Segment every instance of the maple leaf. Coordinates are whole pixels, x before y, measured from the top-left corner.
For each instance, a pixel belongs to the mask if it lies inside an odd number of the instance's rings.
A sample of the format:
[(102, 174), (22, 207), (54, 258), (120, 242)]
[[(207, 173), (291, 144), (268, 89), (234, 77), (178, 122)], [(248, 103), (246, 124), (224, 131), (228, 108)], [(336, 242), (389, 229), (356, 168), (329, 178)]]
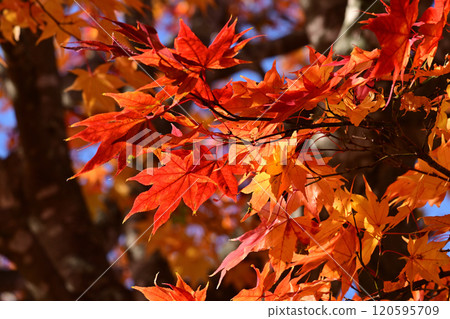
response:
[(114, 110), (114, 101), (103, 95), (103, 93), (111, 92), (118, 93), (117, 89), (126, 85), (118, 77), (107, 73), (111, 65), (112, 64), (106, 63), (99, 66), (92, 72), (79, 69), (72, 70), (71, 72), (78, 76), (72, 85), (65, 89), (65, 91), (74, 90), (81, 90), (84, 104), (87, 109), (89, 114), (96, 113), (101, 113)]
[[(243, 289), (231, 300), (236, 301), (282, 301), (287, 300), (291, 301), (306, 300), (313, 301), (320, 300), (324, 297), (328, 298), (330, 292), (331, 284), (329, 281), (323, 280), (317, 280), (310, 282), (302, 283), (298, 284), (300, 278), (295, 278), (291, 279), (292, 269), (289, 272), (282, 280), (277, 283), (276, 280), (275, 273), (270, 271), (270, 263), (266, 263), (262, 272), (258, 269), (252, 266), (256, 273), (257, 277), (257, 282), (255, 287), (251, 289)], [(270, 288), (276, 284), (275, 290)]]
[(132, 91), (134, 92), (116, 93), (107, 93), (103, 95), (108, 96), (114, 98), (121, 107), (127, 110), (135, 111), (144, 115), (148, 115), (151, 111), (153, 117), (158, 115), (162, 113), (164, 109), (161, 105), (161, 101), (149, 94), (143, 93), (139, 91)]
[(418, 109), (423, 107), (424, 110), (429, 114), (430, 111), (432, 106), (430, 101), (427, 97), (423, 96), (415, 96), (413, 92), (406, 92), (402, 97), (401, 102), (401, 110), (412, 111), (418, 111)]
[(244, 77), (246, 80), (246, 84), (249, 96), (253, 102), (252, 105), (261, 105), (269, 103), (273, 99), (270, 95), (276, 94), (282, 92), (287, 89), (286, 82), (284, 76), (281, 77), (278, 72), (276, 66), (276, 61), (274, 61), (270, 70), (265, 73), (263, 81), (259, 82), (259, 83), (250, 79)]
[(254, 177), (249, 185), (242, 189), (242, 193), (247, 194), (252, 193), (252, 197), (249, 203), (251, 210), (248, 216), (245, 217), (244, 220), (256, 212), (262, 209), (262, 208), (267, 202), (270, 198), (273, 202), (277, 202), (277, 197), (273, 195), (271, 182), (272, 176), (264, 172), (261, 172)]
[(387, 13), (379, 14), (375, 14), (376, 18), (372, 18), (361, 23), (367, 24), (362, 29), (368, 29), (374, 32), (380, 44), (381, 48), (380, 56), (371, 74), (374, 77), (379, 77), (394, 71), (393, 76), (394, 83), (400, 74), (403, 76), (410, 53), (412, 42), (416, 39), (411, 39), (411, 29), (417, 18), (418, 12), (418, 0), (392, 0), (389, 7), (385, 4)]
[[(328, 236), (328, 230), (323, 231), (328, 225), (321, 224), (321, 231), (314, 236), (316, 240), (312, 242), (316, 245), (310, 245), (307, 250), (307, 254), (302, 254), (294, 253), (291, 265), (296, 266), (302, 266), (299, 272), (300, 278), (306, 274), (310, 271), (316, 268), (322, 264), (328, 261), (338, 242), (340, 242), (340, 237), (342, 236), (342, 232), (337, 231), (333, 231), (333, 236), (328, 240), (324, 242), (317, 239), (322, 235), (321, 232), (326, 232)], [(341, 229), (342, 224), (339, 224), (339, 229)]]
[(187, 206), (196, 212), (200, 205), (210, 197), (215, 191), (217, 187), (211, 179), (206, 176), (197, 174), (194, 169), (193, 156), (192, 152), (183, 156), (174, 152), (170, 154), (170, 160), (166, 165), (157, 169), (148, 168), (129, 180), (134, 180), (144, 185), (153, 185), (149, 190), (138, 195), (131, 210), (127, 215), (124, 220), (125, 221), (136, 213), (148, 211), (158, 208), (154, 216), (154, 222), (153, 233), (170, 218), (170, 214), (176, 209), (182, 199)]
[[(306, 245), (309, 241), (311, 235), (317, 232), (317, 224), (305, 216), (293, 218), (289, 215), (293, 213), (293, 210), (286, 211), (287, 206), (286, 201), (283, 199), (272, 209), (268, 203), (258, 214), (262, 222), (258, 227), (248, 232), (236, 239), (241, 242), (237, 249), (230, 253), (212, 275), (213, 276), (221, 271), (219, 286), (227, 271), (234, 267), (243, 260), (251, 252), (255, 252), (265, 250), (269, 250), (269, 255), (271, 258), (271, 263), (275, 270), (277, 279), (292, 260), (297, 242)], [(290, 209), (298, 209), (295, 206)]]
[[(334, 168), (328, 165), (320, 165), (315, 162), (307, 164), (311, 172), (307, 177), (309, 185), (305, 187), (305, 195), (303, 201), (303, 203), (310, 213), (317, 218), (319, 213), (322, 209), (324, 207), (329, 210), (333, 206), (336, 190), (340, 189), (344, 183), (342, 176), (335, 176), (336, 172)], [(328, 159), (326, 158), (321, 158), (325, 163)], [(303, 192), (297, 192), (297, 194), (301, 194)], [(327, 176), (329, 177), (322, 177)]]
[[(339, 274), (339, 278), (342, 282), (342, 289), (341, 294), (344, 295), (351, 285), (359, 266), (357, 264), (357, 248), (356, 243), (358, 242), (355, 227), (344, 228), (339, 226), (343, 225), (339, 222), (334, 221), (338, 227), (333, 227), (328, 223), (321, 223), (321, 229), (318, 233), (314, 235), (314, 239), (308, 249), (308, 254), (295, 254), (291, 265), (300, 265), (302, 266), (299, 272), (300, 278), (305, 275), (310, 271), (325, 263), (324, 271), (333, 272)], [(329, 228), (333, 228), (331, 233)]]
[[(364, 235), (361, 255), (364, 264), (368, 263), (373, 252), (376, 246), (379, 245), (388, 225), (391, 221), (392, 217), (388, 216), (389, 212), (389, 203), (386, 197), (379, 201), (364, 177), (364, 179), (366, 190), (366, 198), (359, 195), (352, 195), (352, 208), (357, 212), (355, 219), (357, 224), (356, 226), (360, 229), (364, 228), (366, 231)], [(350, 219), (349, 222), (353, 223)]]
[(252, 268), (255, 270), (257, 278), (257, 282), (255, 287), (251, 289), (244, 289), (239, 292), (240, 293), (231, 299), (234, 301), (252, 301), (267, 300), (266, 297), (273, 295), (269, 290), (275, 283), (275, 273), (270, 273), (270, 264), (266, 263), (262, 272), (258, 269), (252, 265)]
[(151, 301), (205, 301), (206, 297), (206, 293), (208, 288), (208, 284), (201, 290), (199, 286), (195, 292), (191, 287), (185, 283), (179, 274), (177, 272), (177, 282), (175, 286), (169, 284), (165, 284), (171, 288), (160, 287), (156, 283), (156, 278), (155, 281), (155, 287), (140, 287), (136, 286), (132, 287), (132, 288), (137, 290), (144, 294), (147, 299)]
[(449, 73), (450, 73), (450, 64), (448, 61), (448, 57), (445, 62), (444, 65), (439, 65), (435, 64), (432, 68), (425, 65), (423, 69), (421, 69), (417, 70), (416, 74), (416, 78), (421, 78), (421, 80), (423, 80), (430, 77), (437, 77), (445, 75)]
[[(298, 284), (299, 278), (291, 279), (292, 269), (290, 271), (280, 282), (276, 283), (275, 273), (270, 271), (270, 263), (266, 263), (262, 272), (252, 265), (252, 267), (255, 271), (257, 276), (257, 282), (254, 288), (241, 290), (238, 295), (232, 298), (233, 301), (274, 301), (291, 300), (289, 301), (306, 300), (313, 301), (320, 300), (324, 297), (328, 298), (331, 286), (330, 281), (322, 280), (318, 280), (311, 282), (302, 283)], [(270, 288), (276, 284), (275, 290)]]
[(330, 105), (330, 108), (335, 112), (347, 116), (350, 120), (355, 126), (359, 126), (363, 119), (370, 113), (376, 112), (379, 109), (384, 107), (385, 103), (383, 96), (380, 94), (376, 94), (371, 90), (362, 101), (358, 101), (358, 99), (353, 95), (357, 95), (349, 92), (345, 95), (339, 105)]
[(336, 72), (336, 76), (344, 77), (350, 75), (348, 74), (360, 73), (367, 70), (372, 67), (378, 57), (379, 58), (380, 53), (380, 49), (375, 49), (371, 51), (366, 51), (358, 47), (354, 47), (350, 55), (351, 56), (344, 56), (342, 60), (334, 62), (333, 65), (339, 66), (342, 65), (342, 67)]
[(142, 193), (137, 197), (133, 206), (129, 214), (125, 217), (125, 221), (134, 214), (140, 212), (149, 211), (158, 208), (154, 216), (154, 224), (153, 233), (170, 218), (170, 214), (176, 209), (182, 198), (186, 205), (196, 213), (201, 204), (211, 197), (218, 188), (226, 195), (236, 200), (237, 188), (237, 181), (233, 174), (235, 173), (237, 168), (232, 167), (226, 164), (225, 160), (208, 160), (207, 156), (211, 155), (205, 147), (201, 147), (200, 152), (197, 159), (195, 152), (182, 151), (172, 151), (164, 161), (168, 161), (165, 166), (155, 169), (151, 168), (141, 172), (129, 180), (134, 180), (144, 185), (154, 185), (147, 191)]
[(275, 119), (277, 121), (283, 121), (296, 112), (302, 110), (308, 110), (312, 109), (320, 102), (326, 99), (330, 95), (332, 90), (340, 81), (340, 77), (336, 77), (332, 76), (334, 66), (332, 62), (333, 50), (331, 49), (327, 56), (318, 53), (309, 47), (310, 53), (310, 60), (311, 64), (306, 66), (295, 72), (296, 76), (296, 80), (286, 79), (288, 90), (278, 95), (272, 95), (276, 102), (271, 104), (268, 112), (274, 112), (278, 113)]
[(290, 192), (297, 191), (305, 193), (306, 176), (310, 171), (301, 163), (300, 157), (296, 151), (296, 146), (303, 141), (305, 137), (300, 137), (300, 141), (297, 141), (297, 134), (295, 131), (290, 139), (277, 143), (272, 143), (271, 147), (265, 151), (270, 155), (263, 155), (265, 165), (261, 167), (261, 171), (253, 179), (250, 184), (241, 191), (247, 194), (252, 192), (252, 196), (250, 203), (252, 211), (244, 218), (244, 220), (253, 214), (253, 211), (260, 211), (270, 198), (273, 204), (276, 203), (278, 198), (286, 191)]
[(354, 277), (358, 268), (356, 260), (357, 260), (356, 252), (357, 250), (356, 242), (357, 244), (357, 237), (355, 228), (351, 227), (353, 228), (342, 229), (342, 233), (338, 240), (334, 249), (331, 254), (328, 264), (331, 269), (335, 269), (337, 272), (341, 274), (342, 284), (342, 288), (341, 295), (345, 295), (351, 285), (353, 280), (358, 279)]
[(254, 37), (238, 42), (243, 35), (249, 31), (249, 29), (243, 31), (235, 35), (235, 29), (237, 21), (236, 19), (230, 24), (231, 18), (217, 35), (206, 51), (200, 51), (187, 56), (184, 55), (189, 53), (192, 44), (196, 44), (200, 41), (184, 23), (182, 20), (180, 23), (180, 32), (178, 38), (177, 36), (178, 43), (181, 47), (177, 50), (180, 54), (183, 53), (183, 57), (187, 57), (191, 56), (195, 62), (198, 62), (203, 68), (214, 69), (218, 69), (229, 68), (239, 64), (246, 63), (248, 62), (234, 58), (238, 53), (250, 40), (254, 39)]
[(132, 138), (137, 134), (148, 127), (150, 121), (144, 116), (136, 112), (127, 110), (120, 112), (111, 112), (92, 116), (85, 120), (73, 124), (72, 127), (86, 126), (85, 129), (69, 138), (68, 141), (79, 138), (90, 143), (90, 145), (100, 143), (96, 153), (85, 165), (78, 173), (73, 176), (74, 178), (85, 172), (89, 171), (109, 161), (114, 158), (118, 157), (118, 169), (119, 173), (125, 167), (127, 162), (126, 153), (126, 141)]
[(236, 202), (236, 197), (238, 193), (238, 184), (235, 175), (242, 174), (244, 170), (238, 165), (229, 165), (226, 160), (222, 159), (220, 160), (211, 160), (206, 163), (200, 168), (196, 170), (196, 173), (202, 175), (207, 176), (214, 181), (223, 194), (231, 198)]
[(299, 245), (307, 246), (312, 236), (318, 231), (317, 224), (313, 221), (305, 216), (295, 217), (290, 216), (300, 207), (292, 206), (288, 206), (291, 200), (292, 196), (285, 201), (281, 200), (273, 210), (273, 211), (267, 206), (262, 210), (258, 214), (262, 221), (270, 231), (264, 237), (256, 248), (256, 250), (269, 249), (269, 257), (276, 274), (277, 280), (293, 259), (294, 253)]
[(223, 278), (227, 272), (241, 262), (250, 252), (255, 251), (255, 249), (259, 243), (270, 230), (270, 229), (264, 226), (260, 226), (256, 228), (245, 233), (241, 236), (233, 240), (238, 240), (242, 243), (235, 250), (227, 255), (220, 265), (216, 270), (211, 276), (213, 276), (220, 272), (221, 273), (218, 285), (219, 286)]
[(439, 233), (450, 231), (450, 214), (446, 214), (448, 215), (438, 216), (430, 216), (422, 217), (423, 220), (427, 227), (426, 229), (432, 231), (436, 231)]
[(203, 81), (199, 81), (200, 75), (204, 73), (206, 69), (219, 69), (228, 68), (246, 62), (241, 60), (234, 58), (238, 53), (252, 38), (237, 42), (248, 30), (235, 34), (236, 20), (230, 25), (230, 21), (223, 27), (209, 47), (206, 47), (181, 19), (179, 33), (174, 42), (175, 49), (170, 49), (163, 46), (152, 44), (152, 49), (144, 49), (142, 54), (135, 57), (135, 59), (145, 64), (156, 67), (166, 74), (155, 82), (162, 83), (167, 87), (176, 86), (176, 98), (179, 99), (194, 90), (202, 97), (209, 99), (208, 95), (203, 93), (208, 85)]
[[(424, 206), (427, 202), (431, 205), (435, 204), (439, 206), (444, 199), (449, 188), (447, 177), (438, 171), (431, 167), (424, 161), (419, 159), (415, 166), (418, 171), (409, 171), (403, 175), (398, 177), (396, 181), (389, 186), (386, 192), (392, 202), (396, 203), (403, 202), (402, 206), (407, 206), (412, 209)], [(447, 141), (431, 152), (430, 155), (434, 160), (445, 168), (450, 169), (450, 141)]]
[(106, 60), (109, 61), (115, 58), (124, 57), (129, 57), (138, 54), (133, 51), (127, 46), (113, 42), (113, 44), (107, 44), (100, 41), (88, 40), (82, 41), (70, 42), (70, 44), (79, 44), (81, 45), (68, 47), (69, 46), (64, 46), (65, 49), (73, 50), (77, 51), (84, 50), (88, 50), (106, 52), (110, 54), (110, 57)]
[[(298, 158), (296, 150), (296, 146), (301, 143), (297, 139), (297, 135), (295, 131), (290, 139), (284, 141), (273, 148), (273, 152), (270, 157), (266, 158), (267, 163), (263, 168), (266, 172), (277, 180), (277, 181), (272, 180), (272, 193), (278, 198), (281, 193), (286, 190), (292, 185), (297, 189), (304, 192), (306, 181), (306, 176), (309, 171), (301, 162)], [(287, 158), (284, 158), (285, 154)]]
[[(306, 81), (303, 84), (306, 88), (311, 89), (316, 88), (320, 88), (327, 84), (332, 74), (334, 67), (332, 63), (333, 53), (333, 49), (331, 48), (327, 56), (324, 55), (318, 52), (311, 47), (308, 47), (310, 54), (309, 54), (311, 65), (306, 67), (312, 71), (306, 73), (306, 68), (304, 68), (296, 73), (300, 76), (302, 74), (302, 79)], [(332, 82), (340, 80), (332, 78)], [(301, 71), (305, 69), (304, 73)]]
[(447, 265), (450, 263), (450, 258), (446, 253), (441, 251), (448, 241), (438, 242), (428, 242), (428, 234), (425, 235), (417, 239), (409, 239), (407, 247), (410, 256), (401, 258), (407, 260), (407, 262), (401, 273), (405, 273), (407, 278), (412, 282), (417, 280), (417, 275), (420, 275), (424, 279), (438, 283), (442, 283), (442, 279), (439, 276), (439, 267)]
[[(119, 27), (114, 30), (115, 31), (126, 37), (122, 41), (127, 39), (140, 44), (157, 49), (161, 49), (165, 48), (161, 43), (155, 29), (148, 25), (138, 22), (136, 27), (119, 21), (115, 21), (108, 18), (104, 19)], [(106, 52), (111, 55), (109, 60), (121, 57), (132, 57), (139, 54), (131, 48), (129, 43), (123, 44), (112, 34), (112, 44), (108, 44), (103, 42), (90, 40), (73, 42), (81, 45), (73, 47), (66, 47), (67, 49), (76, 50), (89, 50)]]
[(218, 100), (221, 106), (225, 109), (234, 114), (242, 116), (260, 116), (265, 112), (266, 106), (276, 101), (274, 97), (284, 92), (287, 87), (284, 77), (281, 77), (278, 73), (276, 67), (276, 63), (274, 60), (272, 67), (265, 75), (263, 81), (257, 82), (245, 77), (246, 82), (240, 81), (229, 83), (222, 88), (213, 90), (214, 97)]
[[(327, 301), (335, 299), (330, 295), (331, 285), (331, 280), (316, 280), (311, 282), (301, 283), (298, 286), (298, 291), (293, 294), (292, 300), (309, 301), (321, 301), (319, 300)], [(292, 279), (291, 284), (292, 284)]]
[(421, 24), (418, 31), (423, 37), (416, 50), (412, 67), (420, 67), (425, 60), (430, 67), (437, 50), (438, 43), (442, 36), (443, 30), (447, 22), (447, 17), (450, 11), (450, 0), (436, 0), (433, 7), (426, 8), (427, 9), (419, 20)]
[(107, 19), (119, 27), (115, 31), (119, 32), (134, 42), (146, 45), (150, 45), (152, 47), (156, 49), (160, 49), (165, 48), (160, 41), (156, 30), (151, 26), (138, 22), (136, 27), (119, 21), (115, 21)]
[(45, 22), (45, 26), (41, 25), (42, 32), (36, 44), (38, 44), (45, 39), (55, 36), (57, 43), (60, 44), (67, 42), (70, 38), (72, 34), (78, 38), (81, 38), (81, 28), (89, 26), (87, 22), (79, 17), (80, 13), (79, 11), (69, 15), (65, 15), (63, 5), (57, 1), (46, 1), (45, 4), (39, 4), (39, 7), (46, 12), (41, 16)]
[(120, 76), (124, 79), (127, 84), (137, 89), (138, 88), (143, 86), (148, 83), (149, 79), (148, 75), (141, 70), (137, 62), (132, 60), (127, 57), (119, 57), (115, 59), (114, 64), (115, 69), (119, 72)]

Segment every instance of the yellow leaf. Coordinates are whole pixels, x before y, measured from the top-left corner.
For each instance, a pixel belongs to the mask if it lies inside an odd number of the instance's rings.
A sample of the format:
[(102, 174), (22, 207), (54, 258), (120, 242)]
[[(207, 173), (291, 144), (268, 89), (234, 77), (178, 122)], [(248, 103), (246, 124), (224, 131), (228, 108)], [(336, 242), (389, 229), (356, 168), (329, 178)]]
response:
[[(250, 203), (251, 207), (255, 212), (260, 211), (270, 198), (273, 202), (277, 202), (276, 197), (272, 193), (272, 189), (271, 191), (272, 186), (270, 181), (272, 177), (268, 174), (264, 172), (261, 172), (254, 177), (250, 184), (245, 187), (242, 191), (243, 193), (248, 194), (252, 193), (252, 197)], [(251, 211), (249, 216), (253, 214)]]
[(98, 113), (102, 113), (114, 110), (115, 106), (114, 100), (103, 95), (103, 93), (117, 93), (119, 88), (125, 85), (118, 77), (107, 73), (111, 65), (112, 64), (106, 63), (97, 67), (94, 72), (82, 70), (83, 69), (76, 69), (71, 72), (78, 76), (77, 78), (71, 86), (65, 89), (66, 91), (73, 90), (78, 90), (82, 91), (83, 102), (89, 114)]
[[(403, 202), (402, 206), (407, 206), (412, 209), (424, 206), (427, 203), (439, 206), (445, 197), (446, 193), (450, 189), (450, 185), (446, 176), (428, 165), (425, 161), (419, 159), (414, 168), (422, 172), (413, 171), (409, 171), (403, 175), (397, 178), (397, 180), (389, 186), (386, 192), (393, 203)], [(447, 141), (430, 153), (431, 158), (445, 168), (450, 169), (450, 141)]]
[(383, 95), (379, 94), (375, 94), (374, 92), (369, 92), (362, 102), (358, 103), (355, 103), (355, 99), (353, 95), (349, 92), (338, 105), (330, 105), (333, 111), (341, 115), (347, 116), (350, 120), (355, 126), (359, 126), (362, 120), (370, 113), (372, 113), (385, 106), (385, 104)]

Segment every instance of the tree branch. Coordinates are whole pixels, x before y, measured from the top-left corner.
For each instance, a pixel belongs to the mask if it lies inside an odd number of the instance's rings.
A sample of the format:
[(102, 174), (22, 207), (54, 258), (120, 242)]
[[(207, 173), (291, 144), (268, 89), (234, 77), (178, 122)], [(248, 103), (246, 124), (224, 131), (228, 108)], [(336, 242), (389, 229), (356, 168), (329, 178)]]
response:
[[(429, 281), (424, 279), (420, 280), (412, 283), (412, 287), (409, 285), (393, 291), (388, 292), (383, 295), (383, 299), (392, 300), (399, 300), (399, 297), (403, 297), (403, 294), (407, 294), (404, 296), (409, 298), (410, 294), (411, 296), (411, 291), (414, 291), (421, 290), (421, 287), (429, 283)], [(450, 271), (441, 271), (439, 274), (439, 278), (445, 278), (450, 276)]]
[(224, 78), (228, 78), (233, 74), (241, 70), (250, 69), (259, 72), (259, 64), (263, 59), (279, 55), (283, 55), (301, 48), (310, 43), (308, 38), (304, 30), (299, 30), (277, 39), (271, 40), (264, 40), (257, 42), (250, 41), (240, 52), (238, 56), (241, 59), (254, 62), (250, 64), (241, 64), (234, 67), (222, 70), (217, 70), (208, 73), (208, 80), (211, 82)]
[(429, 166), (433, 168), (439, 172), (447, 176), (447, 182), (450, 178), (450, 170), (444, 167), (436, 161), (428, 154), (426, 152), (422, 152), (422, 151), (418, 153), (418, 158), (421, 159), (426, 162)]
[(57, 25), (60, 30), (71, 36), (77, 40), (77, 41), (81, 41), (82, 40), (71, 32), (67, 30), (62, 26), (61, 22), (56, 19), (45, 7), (39, 0), (35, 0), (35, 1), (47, 16)]

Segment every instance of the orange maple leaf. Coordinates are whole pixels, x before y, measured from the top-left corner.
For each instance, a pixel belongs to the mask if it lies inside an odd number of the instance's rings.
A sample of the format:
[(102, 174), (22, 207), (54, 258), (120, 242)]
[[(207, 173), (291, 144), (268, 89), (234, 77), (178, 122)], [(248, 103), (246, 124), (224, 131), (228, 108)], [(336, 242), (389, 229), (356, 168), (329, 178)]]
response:
[(427, 227), (426, 230), (435, 231), (441, 233), (445, 232), (450, 231), (450, 214), (446, 214), (448, 215), (438, 216), (430, 216), (422, 217), (423, 220)]
[(87, 109), (89, 114), (96, 113), (100, 113), (114, 110), (114, 101), (103, 95), (103, 93), (111, 92), (118, 93), (117, 89), (126, 85), (117, 76), (107, 73), (111, 65), (108, 62), (97, 67), (93, 72), (80, 69), (71, 70), (77, 77), (73, 84), (69, 87), (65, 89), (66, 91), (71, 90), (78, 90), (82, 91), (83, 102)]
[[(359, 229), (366, 229), (362, 241), (362, 250), (361, 255), (364, 264), (367, 264), (370, 260), (372, 254), (376, 246), (380, 244), (381, 240), (393, 217), (389, 216), (389, 203), (387, 198), (384, 198), (379, 202), (377, 196), (376, 197), (364, 176), (364, 180), (366, 189), (366, 197), (359, 195), (352, 195), (352, 207), (356, 212), (355, 220)], [(349, 222), (353, 224), (353, 222), (349, 217)]]
[(234, 57), (252, 38), (244, 40), (238, 43), (239, 39), (249, 30), (242, 31), (240, 34), (235, 34), (236, 20), (230, 25), (229, 21), (217, 35), (209, 47), (206, 47), (182, 20), (180, 20), (180, 30), (175, 42), (175, 49), (177, 54), (190, 61), (186, 61), (188, 64), (201, 66), (204, 69), (220, 69), (227, 68), (246, 62), (235, 58)]
[(266, 263), (262, 272), (254, 266), (251, 267), (255, 270), (257, 278), (257, 282), (255, 287), (251, 289), (244, 289), (239, 292), (240, 293), (231, 299), (234, 301), (253, 301), (268, 300), (266, 299), (274, 294), (268, 290), (275, 284), (275, 273), (270, 271), (270, 263)]
[[(431, 205), (435, 204), (439, 206), (444, 199), (450, 187), (447, 176), (443, 175), (442, 173), (431, 167), (424, 161), (419, 159), (415, 166), (418, 171), (409, 171), (403, 175), (397, 178), (397, 180), (389, 186), (386, 192), (391, 200), (395, 203), (403, 201), (402, 206), (407, 206), (412, 209), (424, 206), (427, 202)], [(431, 158), (445, 168), (450, 169), (450, 141), (447, 141), (431, 152), (430, 154)]]
[(406, 274), (407, 278), (411, 281), (417, 280), (417, 275), (418, 275), (427, 280), (435, 282), (439, 284), (443, 281), (439, 276), (439, 267), (447, 265), (450, 263), (450, 257), (445, 253), (440, 250), (446, 245), (447, 241), (437, 242), (428, 242), (428, 234), (427, 234), (417, 239), (409, 239), (407, 246), (410, 256), (401, 258), (408, 260), (402, 272)]
[(151, 301), (205, 301), (206, 297), (206, 293), (208, 288), (208, 284), (201, 290), (199, 286), (195, 292), (191, 287), (185, 283), (179, 274), (175, 274), (177, 275), (177, 282), (175, 286), (169, 284), (165, 284), (171, 288), (166, 288), (158, 286), (155, 281), (155, 287), (139, 287), (137, 286), (131, 287), (143, 293), (146, 298)]
[(120, 106), (124, 109), (131, 110), (142, 114), (147, 116), (151, 112), (153, 116), (159, 115), (164, 110), (161, 106), (161, 100), (149, 94), (144, 93), (139, 91), (132, 91), (134, 92), (114, 93), (107, 93), (103, 95), (108, 96), (114, 98)]
[[(282, 198), (272, 211), (268, 203), (258, 214), (262, 221), (258, 227), (248, 232), (236, 239), (241, 242), (237, 249), (230, 253), (212, 275), (212, 276), (221, 271), (219, 285), (228, 270), (240, 263), (250, 252), (269, 250), (269, 255), (271, 259), (271, 263), (276, 272), (277, 279), (293, 259), (297, 243), (305, 245), (309, 243), (311, 234), (317, 233), (317, 224), (310, 219), (303, 216), (294, 218), (290, 216), (294, 210), (287, 210), (286, 201)], [(296, 209), (297, 207), (291, 207)]]

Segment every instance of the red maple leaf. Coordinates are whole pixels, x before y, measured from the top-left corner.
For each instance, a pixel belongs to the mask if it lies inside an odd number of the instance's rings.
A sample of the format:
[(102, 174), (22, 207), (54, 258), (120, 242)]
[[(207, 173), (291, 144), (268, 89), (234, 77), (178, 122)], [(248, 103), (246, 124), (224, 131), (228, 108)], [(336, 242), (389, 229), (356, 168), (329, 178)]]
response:
[(235, 34), (236, 20), (231, 24), (229, 22), (224, 26), (209, 47), (206, 47), (184, 22), (180, 19), (180, 28), (179, 33), (174, 42), (175, 49), (154, 46), (150, 49), (145, 49), (143, 53), (135, 57), (135, 59), (147, 65), (154, 66), (164, 72), (165, 76), (158, 79), (157, 81), (167, 86), (177, 86), (177, 95), (182, 96), (195, 89), (200, 93), (204, 91), (204, 87), (206, 83), (197, 84), (201, 74), (207, 69), (220, 69), (227, 68), (247, 62), (234, 58), (251, 38), (238, 42), (239, 40), (248, 30)]
[(404, 73), (404, 69), (408, 61), (412, 43), (418, 38), (411, 38), (411, 29), (417, 19), (418, 11), (418, 4), (419, 0), (413, 0), (411, 4), (409, 0), (392, 0), (389, 7), (385, 4), (387, 13), (379, 14), (375, 14), (376, 18), (372, 18), (362, 23), (368, 24), (362, 29), (369, 29), (375, 33), (380, 44), (381, 48), (380, 56), (372, 72), (372, 77), (379, 77), (388, 74), (393, 71), (393, 81), (395, 82), (399, 75)]
[(150, 168), (141, 172), (136, 176), (130, 179), (138, 182), (144, 185), (153, 185), (148, 191), (142, 193), (137, 197), (131, 210), (125, 218), (125, 221), (134, 214), (140, 212), (149, 211), (158, 208), (154, 216), (154, 224), (153, 233), (170, 218), (171, 213), (176, 209), (182, 198), (186, 205), (196, 212), (200, 205), (210, 197), (215, 192), (216, 186), (209, 178), (195, 173), (194, 168), (192, 151), (189, 155), (178, 152), (173, 152), (170, 156), (170, 161), (163, 167), (156, 169)]
[(85, 120), (79, 122), (72, 125), (73, 127), (86, 126), (86, 128), (68, 139), (71, 140), (78, 138), (90, 143), (92, 145), (100, 143), (97, 152), (73, 178), (104, 164), (114, 158), (118, 158), (118, 173), (126, 166), (126, 141), (145, 129), (152, 126), (150, 122), (143, 114), (133, 111), (125, 110), (121, 112), (113, 112), (100, 114), (92, 116)]
[(212, 155), (203, 146), (198, 159), (193, 155), (196, 153), (183, 150), (173, 151), (170, 155), (170, 159), (166, 165), (156, 170), (152, 168), (143, 171), (130, 180), (135, 180), (144, 185), (153, 185), (148, 191), (142, 193), (137, 197), (131, 210), (125, 218), (125, 221), (134, 214), (140, 212), (149, 211), (158, 208), (154, 216), (154, 224), (153, 233), (170, 218), (171, 213), (176, 209), (182, 199), (187, 206), (192, 209), (195, 213), (202, 204), (213, 195), (218, 188), (226, 195), (234, 199), (236, 198), (237, 190), (237, 181), (233, 174), (236, 169), (226, 164), (225, 160), (208, 160), (207, 155)]
[(236, 20), (230, 25), (230, 21), (223, 27), (209, 47), (206, 47), (201, 41), (181, 19), (179, 33), (175, 41), (175, 53), (183, 58), (183, 63), (194, 66), (199, 66), (203, 69), (221, 69), (230, 67), (247, 62), (234, 58), (237, 54), (252, 38), (244, 40), (238, 43), (239, 40), (248, 30), (235, 34)]
[(262, 222), (258, 227), (248, 232), (237, 238), (241, 243), (236, 250), (232, 252), (226, 257), (218, 268), (212, 275), (221, 272), (219, 283), (220, 284), (227, 271), (231, 269), (241, 262), (251, 252), (255, 252), (269, 249), (269, 254), (271, 263), (276, 273), (277, 280), (286, 267), (286, 264), (291, 262), (298, 242), (306, 245), (309, 241), (311, 235), (317, 232), (316, 223), (303, 216), (294, 218), (291, 217), (287, 208), (285, 201), (283, 199), (272, 211), (267, 204), (258, 214)]
[(436, 0), (434, 7), (429, 7), (424, 13), (420, 19), (421, 26), (419, 28), (419, 34), (424, 37), (417, 47), (413, 63), (413, 67), (420, 67), (425, 60), (430, 67), (438, 46), (438, 43), (442, 36), (443, 29), (446, 25), (448, 16), (450, 9), (450, 0)]
[[(110, 21), (119, 27), (115, 31), (122, 34), (132, 41), (138, 43), (154, 48), (158, 50), (164, 48), (160, 41), (156, 31), (153, 27), (139, 22), (137, 22), (137, 27), (121, 22), (111, 20), (105, 17), (105, 19)], [(118, 41), (113, 34), (112, 39), (112, 44), (108, 44), (98, 41), (81, 41), (73, 42), (81, 45), (74, 47), (66, 47), (67, 49), (76, 50), (89, 50), (106, 52), (111, 54), (110, 60), (118, 57), (125, 56), (131, 57), (139, 54)]]

